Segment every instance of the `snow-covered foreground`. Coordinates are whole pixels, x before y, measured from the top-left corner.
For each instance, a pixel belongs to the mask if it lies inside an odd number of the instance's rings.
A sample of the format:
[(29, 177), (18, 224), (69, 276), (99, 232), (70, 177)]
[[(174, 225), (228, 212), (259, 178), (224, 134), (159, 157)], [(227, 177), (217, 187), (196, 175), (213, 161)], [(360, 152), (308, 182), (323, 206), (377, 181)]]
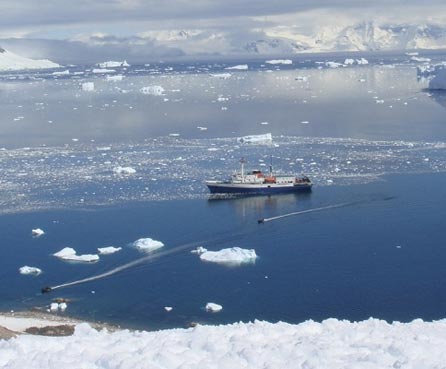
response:
[(131, 332), (126, 330), (109, 333), (105, 330), (98, 332), (85, 323), (78, 325), (73, 336), (56, 338), (52, 337), (24, 336), (0, 342), (0, 367), (21, 368), (147, 368), (300, 368), (441, 368), (446, 361), (446, 320), (427, 322), (416, 320), (410, 323), (397, 323), (389, 324), (384, 321), (372, 319), (356, 323), (330, 319), (319, 323), (309, 321), (296, 325), (281, 323), (274, 324), (260, 321), (222, 326), (198, 326), (188, 329), (177, 329), (154, 332)]

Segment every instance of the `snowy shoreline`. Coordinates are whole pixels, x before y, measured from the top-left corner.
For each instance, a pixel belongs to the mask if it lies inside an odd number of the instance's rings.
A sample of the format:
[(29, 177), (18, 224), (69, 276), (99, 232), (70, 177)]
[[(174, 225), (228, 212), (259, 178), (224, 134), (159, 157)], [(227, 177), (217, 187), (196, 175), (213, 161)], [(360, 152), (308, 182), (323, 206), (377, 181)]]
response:
[[(8, 340), (0, 340), (0, 366), (11, 368), (35, 367), (40, 368), (79, 367), (107, 367), (212, 368), (335, 368), (353, 367), (361, 362), (361, 367), (374, 368), (392, 367), (397, 368), (428, 368), (441, 367), (446, 361), (446, 319), (427, 323), (419, 319), (406, 323), (395, 322), (390, 324), (382, 320), (370, 319), (359, 322), (331, 319), (319, 323), (310, 320), (299, 324), (275, 323), (260, 321), (214, 326), (199, 325), (186, 329), (173, 329), (150, 332), (142, 331), (117, 330), (111, 333), (108, 329), (96, 330), (86, 323), (75, 321), (74, 334), (64, 338), (35, 336), (23, 334)], [(23, 327), (29, 323), (54, 324), (73, 320), (57, 317), (43, 319), (46, 314), (36, 315), (32, 312), (23, 316), (10, 313), (0, 314), (0, 325), (7, 324), (9, 329)]]

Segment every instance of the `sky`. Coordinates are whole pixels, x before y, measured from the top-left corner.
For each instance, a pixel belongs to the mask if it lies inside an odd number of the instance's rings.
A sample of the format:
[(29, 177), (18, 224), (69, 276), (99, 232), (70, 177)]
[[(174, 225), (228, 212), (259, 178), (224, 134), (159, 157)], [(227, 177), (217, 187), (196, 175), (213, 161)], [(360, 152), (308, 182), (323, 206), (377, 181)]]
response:
[[(287, 35), (284, 30), (292, 29), (292, 33), (307, 34), (313, 32), (315, 28), (330, 25), (334, 27), (362, 21), (372, 21), (402, 23), (408, 22), (446, 24), (446, 5), (444, 0), (376, 0), (372, 2), (359, 0), (152, 0), (19, 0), (1, 0), (0, 45), (30, 57), (52, 57), (70, 59), (82, 53), (92, 59), (116, 56), (137, 59), (147, 58), (149, 54), (158, 57), (177, 57), (187, 55), (231, 54), (253, 41), (273, 35)], [(184, 29), (194, 36), (179, 40), (178, 33)]]

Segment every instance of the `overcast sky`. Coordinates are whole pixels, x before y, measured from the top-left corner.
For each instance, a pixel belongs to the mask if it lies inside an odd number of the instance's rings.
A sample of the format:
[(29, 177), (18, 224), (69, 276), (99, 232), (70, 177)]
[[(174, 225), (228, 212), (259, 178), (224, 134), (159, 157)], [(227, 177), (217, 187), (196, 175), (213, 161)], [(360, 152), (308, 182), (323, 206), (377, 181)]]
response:
[[(183, 51), (175, 47), (157, 44), (152, 38), (152, 32), (187, 29), (211, 30), (217, 35), (221, 32), (247, 40), (267, 28), (298, 25), (304, 33), (306, 28), (310, 28), (316, 25), (344, 20), (348, 17), (358, 20), (386, 19), (397, 22), (411, 21), (440, 23), (446, 21), (446, 0), (376, 0), (372, 1), (352, 0), (68, 0), (0, 0), (0, 45), (6, 45), (32, 56), (42, 56), (54, 47), (59, 48), (65, 45), (67, 55), (80, 47), (88, 48), (88, 52), (97, 53), (100, 46), (104, 52), (106, 46), (119, 49), (122, 54), (129, 53), (137, 54), (144, 48), (149, 48), (159, 54), (180, 55)], [(206, 52), (207, 44), (201, 44), (202, 50)], [(33, 40), (31, 51), (29, 40)], [(104, 42), (98, 42), (102, 36)], [(231, 48), (230, 42), (225, 48)]]

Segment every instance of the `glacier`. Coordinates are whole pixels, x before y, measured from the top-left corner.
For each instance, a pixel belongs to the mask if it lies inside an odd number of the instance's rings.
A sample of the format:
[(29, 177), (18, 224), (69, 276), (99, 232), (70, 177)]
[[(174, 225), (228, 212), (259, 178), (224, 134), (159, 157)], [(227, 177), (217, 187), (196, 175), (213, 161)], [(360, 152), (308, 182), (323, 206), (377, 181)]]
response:
[(58, 64), (46, 59), (38, 60), (23, 57), (16, 54), (0, 47), (0, 71), (14, 71), (18, 70), (39, 69), (48, 69), (59, 68), (62, 67)]

